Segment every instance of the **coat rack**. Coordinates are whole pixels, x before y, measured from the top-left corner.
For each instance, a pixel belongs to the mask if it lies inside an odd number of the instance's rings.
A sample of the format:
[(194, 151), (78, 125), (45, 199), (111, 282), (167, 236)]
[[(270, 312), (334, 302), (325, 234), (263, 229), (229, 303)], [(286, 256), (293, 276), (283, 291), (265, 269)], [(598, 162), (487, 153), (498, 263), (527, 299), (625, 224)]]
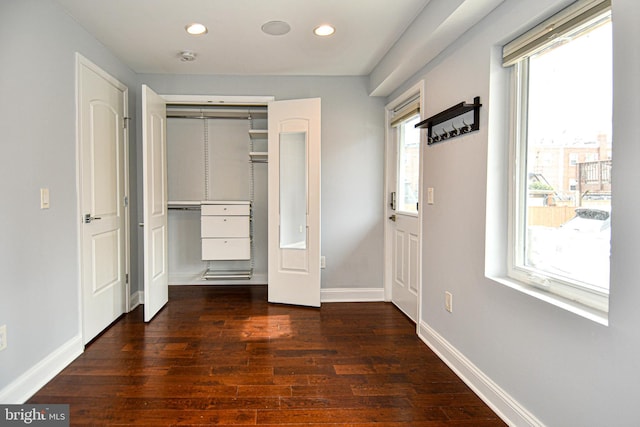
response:
[[(427, 128), (427, 141), (428, 145), (440, 142), (472, 132), (479, 130), (479, 114), (481, 105), (480, 102), (480, 97), (475, 97), (473, 104), (470, 104), (462, 102), (426, 119), (415, 125), (415, 128)], [(471, 123), (467, 123), (465, 117), (459, 117), (473, 111), (473, 118)]]

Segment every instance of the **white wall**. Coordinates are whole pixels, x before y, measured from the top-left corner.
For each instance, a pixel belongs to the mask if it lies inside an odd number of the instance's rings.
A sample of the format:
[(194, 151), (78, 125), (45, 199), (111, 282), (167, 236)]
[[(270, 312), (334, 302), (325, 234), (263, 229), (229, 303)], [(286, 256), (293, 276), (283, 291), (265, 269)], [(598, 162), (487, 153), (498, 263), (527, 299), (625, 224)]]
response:
[(159, 94), (244, 95), (274, 95), (277, 100), (320, 97), (322, 101), (322, 183), (322, 254), (326, 256), (326, 269), (322, 270), (322, 288), (382, 288), (383, 237), (384, 108), (383, 99), (369, 97), (367, 93), (367, 79), (363, 77), (272, 77), (168, 75), (147, 74), (139, 76), (140, 82), (147, 84)]
[[(640, 208), (637, 186), (640, 176), (640, 147), (636, 123), (640, 113), (640, 47), (640, 3), (635, 0), (613, 0), (614, 44), (614, 119), (613, 222), (609, 326), (605, 327), (485, 278), (485, 254), (485, 240), (504, 230), (497, 226), (486, 229), (487, 193), (492, 214), (497, 214), (507, 195), (492, 191), (500, 171), (493, 169), (503, 163), (506, 150), (504, 131), (508, 125), (506, 88), (509, 83), (507, 74), (499, 64), (499, 46), (569, 2), (548, 0), (508, 0), (389, 97), (393, 98), (418, 80), (425, 78), (427, 117), (462, 101), (472, 102), (474, 96), (481, 96), (481, 131), (426, 148), (424, 187), (435, 187), (435, 204), (424, 209), (424, 248), (421, 311), (421, 334), (433, 343), (443, 337), (453, 362), (462, 371), (472, 365), (541, 423), (550, 426), (638, 426), (637, 395), (640, 384), (640, 311), (637, 307), (640, 296), (639, 275), (640, 227), (636, 216)], [(454, 313), (444, 311), (444, 290), (453, 292)]]
[[(79, 51), (130, 87), (130, 109), (135, 110), (135, 75), (92, 38), (55, 4), (48, 0), (3, 0), (0, 4), (0, 97), (0, 193), (3, 199), (0, 214), (0, 325), (7, 325), (8, 348), (0, 353), (0, 403), (9, 384), (13, 384), (26, 373), (39, 374), (32, 369), (41, 361), (66, 344), (75, 343), (80, 334), (79, 311), (78, 222), (76, 180), (75, 97), (75, 52)], [(40, 210), (39, 192), (42, 187), (50, 188), (50, 210)]]

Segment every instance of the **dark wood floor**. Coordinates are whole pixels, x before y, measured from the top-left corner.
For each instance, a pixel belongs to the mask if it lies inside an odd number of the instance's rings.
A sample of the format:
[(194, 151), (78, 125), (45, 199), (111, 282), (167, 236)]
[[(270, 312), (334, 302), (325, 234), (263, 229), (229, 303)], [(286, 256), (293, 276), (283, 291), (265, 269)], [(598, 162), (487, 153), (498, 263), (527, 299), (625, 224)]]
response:
[(171, 287), (169, 303), (150, 324), (144, 324), (141, 306), (125, 316), (89, 345), (84, 353), (31, 399), (29, 403), (70, 403), (71, 425), (128, 425), (329, 426), (501, 426), (506, 425), (415, 335), (415, 325), (390, 303), (326, 303), (319, 309), (267, 304), (266, 287), (201, 287)]

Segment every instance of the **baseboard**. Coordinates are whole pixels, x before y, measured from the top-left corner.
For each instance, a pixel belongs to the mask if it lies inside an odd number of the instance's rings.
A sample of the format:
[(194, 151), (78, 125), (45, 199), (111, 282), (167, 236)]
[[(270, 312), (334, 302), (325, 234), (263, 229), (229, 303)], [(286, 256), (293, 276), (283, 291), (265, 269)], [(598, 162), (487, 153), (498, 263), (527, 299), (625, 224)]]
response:
[(384, 288), (327, 288), (325, 289), (321, 289), (321, 302), (375, 302), (384, 301)]
[(130, 304), (129, 311), (132, 311), (137, 307), (142, 304), (144, 304), (144, 292), (142, 291), (138, 291), (130, 295)]
[(419, 337), (489, 406), (510, 426), (521, 426), (544, 427), (544, 424), (540, 421), (524, 407), (493, 381), (445, 339), (429, 326), (421, 321), (419, 329)]
[(25, 402), (66, 367), (84, 351), (81, 335), (77, 335), (58, 348), (19, 377), (0, 391), (0, 403), (7, 404), (22, 404)]

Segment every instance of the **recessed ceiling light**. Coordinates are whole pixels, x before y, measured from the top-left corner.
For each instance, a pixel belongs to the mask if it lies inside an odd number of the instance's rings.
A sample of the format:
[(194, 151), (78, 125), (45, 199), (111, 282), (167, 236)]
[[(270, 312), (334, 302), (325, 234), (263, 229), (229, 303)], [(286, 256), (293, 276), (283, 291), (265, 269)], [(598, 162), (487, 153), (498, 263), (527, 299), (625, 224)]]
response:
[(332, 25), (326, 24), (324, 24), (317, 27), (313, 30), (314, 34), (318, 36), (329, 36), (335, 33), (335, 29)]
[(205, 34), (209, 31), (205, 25), (198, 23), (191, 23), (185, 27), (185, 29), (189, 34), (194, 35), (200, 35)]
[(290, 31), (291, 27), (287, 22), (281, 21), (271, 21), (262, 25), (261, 29), (265, 33), (269, 35), (278, 36), (286, 34)]

